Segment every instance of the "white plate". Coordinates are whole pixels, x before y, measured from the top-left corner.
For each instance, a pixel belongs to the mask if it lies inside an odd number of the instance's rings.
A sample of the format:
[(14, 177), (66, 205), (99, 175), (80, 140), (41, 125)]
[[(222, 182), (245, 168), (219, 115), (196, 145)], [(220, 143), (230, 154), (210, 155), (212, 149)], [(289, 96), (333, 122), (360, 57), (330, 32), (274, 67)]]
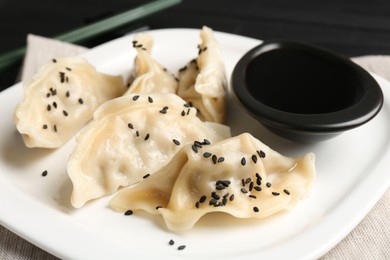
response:
[[(94, 259), (113, 259), (151, 257), (161, 259), (189, 258), (216, 259), (238, 258), (275, 259), (312, 259), (321, 256), (351, 231), (390, 185), (390, 177), (387, 164), (390, 160), (390, 115), (389, 98), (390, 84), (377, 76), (385, 96), (385, 104), (379, 115), (367, 124), (323, 143), (310, 145), (301, 145), (282, 140), (268, 132), (255, 121), (245, 114), (242, 109), (233, 102), (229, 103), (229, 122), (234, 134), (248, 131), (273, 148), (288, 156), (300, 156), (309, 151), (315, 151), (318, 175), (312, 194), (292, 210), (265, 220), (237, 220), (221, 214), (212, 215), (203, 219), (189, 232), (175, 234), (166, 230), (160, 217), (140, 213), (130, 216), (125, 216), (107, 208), (108, 197), (93, 202), (78, 210), (73, 209), (68, 202), (72, 187), (66, 173), (67, 158), (74, 146), (74, 139), (58, 150), (30, 149), (25, 148), (12, 120), (15, 105), (22, 99), (22, 86), (18, 84), (0, 93), (1, 132), (0, 147), (0, 224), (47, 251), (61, 258)], [(174, 72), (196, 56), (200, 30), (179, 29), (149, 31), (155, 39), (154, 57)], [(131, 67), (135, 53), (131, 46), (132, 36), (126, 36), (91, 50), (84, 55), (102, 72), (126, 75)], [(229, 77), (235, 64), (242, 55), (261, 41), (224, 33), (215, 33), (216, 37), (220, 43)], [(177, 251), (177, 245), (186, 245), (185, 250)], [(173, 246), (167, 245), (171, 238), (177, 243)], [(45, 170), (49, 172), (45, 178), (40, 175)]]

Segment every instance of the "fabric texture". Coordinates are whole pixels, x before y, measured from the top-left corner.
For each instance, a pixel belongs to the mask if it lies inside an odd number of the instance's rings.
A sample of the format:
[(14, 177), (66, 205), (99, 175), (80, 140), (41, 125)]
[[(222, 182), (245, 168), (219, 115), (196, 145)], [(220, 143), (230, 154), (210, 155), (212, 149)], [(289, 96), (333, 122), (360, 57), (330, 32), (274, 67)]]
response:
[[(338, 244), (323, 256), (320, 258), (321, 260), (348, 259), (390, 259), (390, 188), (355, 229)], [(29, 35), (27, 40), (28, 44), (21, 79), (24, 80), (32, 76), (38, 68), (49, 60), (55, 57), (77, 55), (87, 50), (86, 48), (35, 35)], [(0, 259), (6, 259), (19, 260), (32, 259), (51, 260), (57, 258), (13, 233), (4, 227), (0, 225)], [(355, 62), (369, 71), (390, 80), (390, 57), (384, 56), (366, 56), (353, 58)]]

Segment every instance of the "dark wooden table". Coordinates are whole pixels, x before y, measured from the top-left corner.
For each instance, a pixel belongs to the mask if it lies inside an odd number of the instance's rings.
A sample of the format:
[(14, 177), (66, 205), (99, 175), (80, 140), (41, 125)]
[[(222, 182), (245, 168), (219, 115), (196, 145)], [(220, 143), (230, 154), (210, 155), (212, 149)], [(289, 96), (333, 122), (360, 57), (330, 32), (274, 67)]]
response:
[[(359, 0), (352, 1), (342, 0), (319, 0), (315, 1), (303, 0), (290, 1), (286, 0), (251, 0), (231, 1), (215, 0), (211, 1), (201, 0), (183, 0), (181, 4), (165, 10), (159, 13), (123, 27), (119, 30), (105, 34), (81, 44), (88, 47), (92, 47), (106, 41), (117, 37), (138, 26), (148, 25), (151, 29), (180, 27), (189, 28), (199, 28), (204, 24), (216, 30), (262, 39), (289, 39), (310, 42), (330, 49), (348, 56), (353, 56), (369, 54), (390, 54), (390, 1), (378, 0), (371, 1)], [(41, 0), (0, 0), (0, 27), (2, 36), (0, 43), (0, 54), (25, 45), (26, 35), (32, 33), (50, 37), (72, 29), (121, 12), (144, 3), (146, 1), (134, 0), (130, 1), (112, 0), (108, 1), (98, 0), (86, 0), (80, 1), (58, 0), (53, 1)], [(20, 64), (16, 64), (7, 70), (0, 72), (0, 89), (4, 89), (14, 83)]]

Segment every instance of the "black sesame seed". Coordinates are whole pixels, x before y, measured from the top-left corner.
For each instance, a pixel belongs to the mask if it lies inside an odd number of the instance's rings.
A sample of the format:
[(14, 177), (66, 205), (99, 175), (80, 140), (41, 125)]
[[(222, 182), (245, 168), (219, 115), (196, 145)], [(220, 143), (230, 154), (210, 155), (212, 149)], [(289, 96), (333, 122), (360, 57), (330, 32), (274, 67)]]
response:
[(224, 157), (219, 157), (217, 161), (219, 163), (223, 162), (224, 161)]
[(227, 198), (230, 194), (229, 192), (225, 194), (224, 193), (223, 198)]
[(148, 100), (150, 103), (153, 103), (153, 100), (149, 95)]
[(44, 177), (47, 176), (48, 172), (47, 170), (44, 170), (41, 175)]
[(57, 126), (55, 125), (54, 124), (53, 128), (56, 133), (57, 131)]
[(178, 248), (178, 250), (183, 250), (187, 247), (184, 245), (180, 245)]
[(132, 100), (133, 98), (133, 102), (134, 101), (138, 100), (139, 96), (140, 95), (136, 95), (134, 96), (133, 96)]
[(189, 115), (190, 111), (190, 108), (188, 109), (186, 114)]
[(133, 211), (131, 210), (127, 210), (124, 214), (124, 215), (128, 216), (133, 214)]
[(254, 189), (257, 191), (261, 191), (263, 189), (259, 186), (255, 186)]
[(187, 68), (187, 66), (185, 66), (181, 68), (180, 67), (179, 72), (182, 72), (186, 70)]
[(221, 184), (225, 186), (226, 187), (227, 187), (232, 183), (228, 180), (225, 180), (221, 181)]
[(277, 196), (279, 196), (281, 194), (277, 192), (272, 192), (272, 195)]
[(265, 152), (261, 150), (257, 151), (257, 152), (260, 158), (265, 158), (266, 156)]
[(65, 82), (65, 73), (63, 72), (59, 72), (60, 78), (60, 82), (63, 83)]
[(179, 146), (180, 144), (180, 142), (178, 140), (174, 139), (172, 140), (175, 145)]
[(245, 181), (245, 184), (248, 184), (252, 181), (251, 178), (248, 177)]
[(212, 160), (215, 165), (217, 161), (217, 156), (216, 155), (212, 155)]
[(257, 162), (257, 156), (256, 155), (252, 155), (252, 157), (251, 157), (253, 162), (256, 164)]
[(194, 145), (199, 148), (202, 148), (202, 143), (198, 141), (194, 141)]
[(227, 203), (227, 199), (225, 196), (222, 200), (222, 204), (224, 207)]
[(187, 113), (183, 110), (181, 113), (181, 116), (185, 116), (186, 114)]
[(261, 184), (261, 179), (256, 179), (256, 184), (260, 186)]
[(80, 104), (83, 104), (84, 102), (82, 98), (79, 98), (78, 101)]
[(47, 124), (44, 124), (43, 127), (43, 129), (47, 129), (48, 128)]
[(251, 194), (251, 195), (248, 196), (251, 198), (256, 199), (257, 197), (256, 196)]
[(56, 59), (52, 59), (53, 63), (56, 63), (58, 61)]
[(241, 165), (244, 165), (242, 166), (246, 165), (246, 161), (245, 157), (242, 157), (241, 161)]
[(53, 89), (52, 87), (48, 90), (50, 90), (50, 94), (53, 96), (55, 96), (57, 93), (56, 89)]
[(68, 116), (68, 112), (64, 110), (63, 111), (64, 116)]
[(220, 185), (216, 186), (216, 190), (224, 190), (225, 189), (225, 185), (224, 187), (221, 183)]
[(223, 206), (222, 202), (218, 202), (217, 204), (214, 204), (214, 207), (218, 207)]
[(217, 200), (221, 199), (220, 198), (220, 196), (214, 192), (211, 194), (212, 198), (213, 198)]
[(49, 93), (47, 93), (46, 96), (48, 98), (52, 95)]
[(150, 135), (149, 133), (147, 134), (146, 135), (144, 139), (145, 141), (149, 139)]
[(208, 152), (204, 152), (206, 153), (203, 153), (203, 157), (205, 158), (209, 158), (212, 154)]
[(209, 205), (213, 205), (217, 204), (218, 201), (217, 200), (213, 198), (213, 200), (212, 198), (209, 202)]
[(241, 188), (241, 192), (245, 194), (249, 192), (244, 188)]
[(198, 153), (198, 149), (195, 145), (191, 145), (193, 146), (191, 147), (194, 152), (197, 153)]
[(169, 242), (169, 245), (174, 245), (175, 244), (174, 240), (171, 239)]
[(149, 177), (150, 175), (151, 174), (147, 174), (143, 176), (143, 179), (145, 179)]
[(50, 111), (51, 109), (51, 105), (49, 103), (47, 106), (47, 110)]
[(270, 182), (267, 182), (266, 185), (269, 189), (272, 185)]
[(245, 186), (245, 179), (244, 178), (240, 181), (242, 182), (242, 186)]
[(249, 191), (253, 191), (252, 190), (254, 186), (254, 182), (252, 182), (254, 181), (250, 182), (249, 189)]
[(208, 196), (205, 195), (201, 196), (201, 198), (199, 200), (200, 203), (206, 202), (204, 201), (208, 198), (206, 197)]
[(137, 130), (136, 132), (136, 136), (139, 137), (139, 131)]
[(157, 205), (159, 206), (156, 206), (156, 210), (160, 209), (161, 208), (163, 207), (161, 205)]
[(55, 109), (57, 108), (57, 104), (58, 103), (54, 102), (52, 104)]
[(130, 123), (128, 123), (128, 127), (131, 129), (134, 129), (133, 125)]
[(195, 207), (198, 208), (199, 208), (200, 204), (200, 202), (199, 201), (195, 203)]
[(232, 194), (229, 199), (231, 201), (235, 200), (234, 199), (234, 194)]
[(260, 173), (256, 173), (256, 178), (262, 180), (261, 176), (258, 174)]
[(71, 68), (67, 67), (66, 66), (66, 70), (71, 71)]
[(204, 140), (202, 144), (205, 145), (210, 145), (211, 144), (209, 140), (205, 139)]
[(66, 97), (69, 97), (70, 96), (70, 92), (68, 90), (66, 93)]
[(207, 50), (207, 46), (205, 46), (202, 50), (203, 52)]
[(253, 211), (257, 213), (258, 211), (259, 213), (259, 211), (258, 207), (254, 206), (256, 207), (253, 207)]
[(290, 195), (290, 192), (286, 189), (284, 189), (283, 192), (288, 195)]

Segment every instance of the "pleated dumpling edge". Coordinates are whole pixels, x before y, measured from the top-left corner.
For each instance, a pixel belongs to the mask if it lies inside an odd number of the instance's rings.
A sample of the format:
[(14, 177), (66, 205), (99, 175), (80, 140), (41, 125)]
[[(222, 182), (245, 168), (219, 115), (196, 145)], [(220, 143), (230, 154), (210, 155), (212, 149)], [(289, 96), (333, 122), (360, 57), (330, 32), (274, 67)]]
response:
[(168, 164), (148, 179), (132, 187), (125, 188), (116, 194), (110, 202), (110, 206), (117, 211), (136, 210), (143, 210), (153, 214), (162, 214), (168, 229), (175, 231), (190, 230), (202, 216), (214, 212), (223, 212), (239, 218), (264, 218), (279, 212), (293, 208), (297, 202), (307, 196), (311, 190), (316, 174), (314, 153), (308, 153), (300, 158), (289, 158), (274, 151), (248, 133), (243, 134), (221, 141), (209, 146), (204, 146), (195, 153), (190, 146), (183, 147)]

